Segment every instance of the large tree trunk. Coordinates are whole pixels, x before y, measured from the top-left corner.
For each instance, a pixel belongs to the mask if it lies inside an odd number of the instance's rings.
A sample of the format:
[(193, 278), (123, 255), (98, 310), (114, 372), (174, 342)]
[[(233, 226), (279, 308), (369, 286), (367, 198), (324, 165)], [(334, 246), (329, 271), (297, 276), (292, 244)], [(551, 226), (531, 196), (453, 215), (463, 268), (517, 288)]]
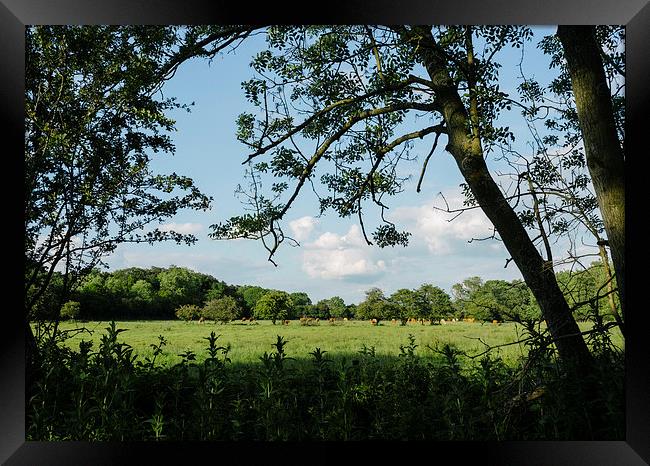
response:
[(625, 205), (624, 154), (618, 138), (611, 100), (611, 94), (607, 83), (601, 56), (601, 50), (595, 38), (595, 28), (591, 26), (559, 26), (557, 34), (562, 44), (571, 79), (578, 117), (583, 136), (587, 164), (595, 190), (608, 239), (615, 270), (622, 314), (624, 320), (625, 302), (625, 278), (624, 274), (625, 258)]
[(438, 104), (446, 124), (449, 141), (446, 150), (451, 153), (477, 202), (498, 232), (506, 247), (538, 302), (561, 359), (582, 371), (588, 371), (592, 364), (593, 360), (564, 296), (558, 285), (551, 264), (543, 260), (515, 212), (511, 207), (489, 172), (485, 162), (478, 132), (471, 124), (470, 117), (446, 68), (446, 61), (431, 33), (431, 27), (412, 28), (411, 38), (432, 81)]

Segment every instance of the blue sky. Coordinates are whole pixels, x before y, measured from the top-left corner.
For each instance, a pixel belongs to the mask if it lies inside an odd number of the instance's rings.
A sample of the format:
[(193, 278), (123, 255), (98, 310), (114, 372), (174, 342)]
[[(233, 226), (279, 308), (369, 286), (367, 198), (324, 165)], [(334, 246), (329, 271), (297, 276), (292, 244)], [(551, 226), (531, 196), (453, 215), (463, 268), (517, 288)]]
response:
[[(318, 211), (314, 196), (306, 191), (286, 216), (285, 229), (302, 242), (300, 247), (282, 246), (276, 256), (277, 268), (267, 261), (267, 253), (260, 243), (246, 240), (216, 241), (208, 238), (209, 226), (241, 213), (243, 208), (234, 195), (235, 187), (244, 181), (244, 167), (241, 163), (249, 152), (235, 137), (236, 116), (249, 109), (240, 84), (254, 75), (249, 63), (252, 56), (264, 47), (263, 37), (258, 37), (238, 48), (235, 53), (216, 57), (210, 65), (204, 61), (194, 60), (183, 65), (164, 90), (166, 96), (176, 96), (181, 103), (195, 102), (191, 112), (174, 112), (177, 130), (173, 135), (177, 154), (153, 157), (152, 170), (163, 173), (175, 172), (191, 177), (202, 191), (215, 199), (209, 212), (184, 211), (167, 221), (164, 227), (195, 234), (199, 240), (193, 246), (177, 245), (171, 243), (122, 245), (106, 260), (111, 270), (127, 267), (183, 266), (208, 274), (232, 284), (252, 284), (294, 292), (303, 291), (308, 293), (313, 302), (336, 295), (340, 296), (348, 303), (358, 303), (363, 299), (365, 290), (377, 286), (389, 294), (400, 288), (414, 288), (423, 283), (432, 283), (449, 291), (452, 285), (476, 274), (486, 279), (513, 279), (522, 277), (512, 262), (504, 269), (508, 253), (499, 241), (468, 241), (472, 238), (486, 237), (492, 233), (490, 222), (477, 210), (468, 212), (451, 222), (447, 221), (450, 217), (434, 210), (433, 205), (443, 207), (444, 203), (437, 193), (442, 192), (452, 207), (460, 207), (462, 202), (459, 186), (462, 180), (451, 155), (443, 151), (444, 140), (430, 162), (421, 194), (415, 191), (420, 165), (430, 148), (429, 140), (414, 149), (419, 161), (401, 168), (415, 176), (405, 185), (405, 192), (391, 199), (388, 217), (412, 234), (409, 246), (382, 249), (364, 244), (356, 219), (340, 219), (331, 213), (323, 218), (314, 218)], [(549, 59), (536, 48), (537, 41), (555, 28), (535, 28), (536, 36), (526, 47), (525, 73), (547, 81), (552, 75), (548, 68)], [(512, 49), (500, 54), (502, 90), (515, 94), (521, 49)], [(522, 119), (514, 111), (507, 120), (524, 145), (527, 132)], [(376, 225), (378, 219), (369, 217), (367, 223)]]

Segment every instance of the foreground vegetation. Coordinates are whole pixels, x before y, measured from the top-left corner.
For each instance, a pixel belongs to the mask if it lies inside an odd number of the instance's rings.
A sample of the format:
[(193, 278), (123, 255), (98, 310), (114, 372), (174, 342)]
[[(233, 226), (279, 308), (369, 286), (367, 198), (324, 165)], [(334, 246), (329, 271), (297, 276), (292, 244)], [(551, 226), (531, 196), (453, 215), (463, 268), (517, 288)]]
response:
[[(543, 337), (527, 331), (529, 353), (507, 362), (493, 351), (473, 360), (454, 344), (444, 343), (423, 349), (424, 334), (418, 327), (370, 328), (375, 332), (394, 332), (395, 338), (407, 335), (395, 350), (382, 354), (372, 345), (362, 344), (360, 349), (334, 358), (327, 347), (313, 348), (305, 358), (295, 346), (297, 333), (288, 339), (278, 336), (266, 339), (267, 349), (257, 355), (258, 364), (233, 359), (247, 332), (264, 331), (268, 337), (277, 328), (268, 324), (257, 327), (219, 326), (218, 330), (236, 329), (241, 339), (228, 343), (208, 326), (183, 324), (203, 346), (201, 352), (185, 349), (176, 363), (163, 363), (163, 355), (169, 350), (164, 336), (151, 343), (152, 353), (141, 358), (125, 340), (135, 342), (137, 338), (124, 338), (123, 329), (111, 322), (96, 345), (83, 340), (76, 349), (59, 341), (44, 339), (39, 382), (32, 388), (27, 409), (27, 440), (354, 440), (371, 439), (484, 440), (623, 439), (623, 352), (612, 343), (608, 332), (595, 332), (589, 342), (599, 370), (590, 375), (598, 389), (590, 404), (577, 398), (574, 378), (568, 377)], [(358, 324), (348, 328), (360, 335), (366, 332)], [(136, 330), (136, 322), (119, 324)], [(306, 336), (312, 329), (304, 326), (299, 332)], [(198, 339), (198, 328), (206, 332), (206, 336)], [(328, 335), (325, 326), (314, 330)], [(284, 326), (283, 334), (293, 330)]]

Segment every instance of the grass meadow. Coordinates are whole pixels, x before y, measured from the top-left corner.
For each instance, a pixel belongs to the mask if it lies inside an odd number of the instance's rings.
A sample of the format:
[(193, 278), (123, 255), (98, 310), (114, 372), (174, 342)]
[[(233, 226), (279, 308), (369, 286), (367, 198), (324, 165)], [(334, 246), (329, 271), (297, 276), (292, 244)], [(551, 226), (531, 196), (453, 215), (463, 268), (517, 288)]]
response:
[[(196, 354), (197, 362), (206, 358), (207, 338), (212, 330), (219, 336), (218, 344), (222, 346), (230, 345), (229, 357), (234, 364), (240, 363), (247, 364), (258, 362), (264, 352), (271, 352), (278, 335), (288, 342), (286, 349), (287, 355), (298, 360), (306, 360), (317, 347), (326, 352), (326, 356), (337, 359), (358, 354), (365, 347), (367, 351), (373, 351), (378, 358), (386, 357), (392, 358), (400, 354), (400, 345), (406, 346), (410, 335), (414, 336), (417, 345), (416, 354), (423, 356), (431, 355), (432, 351), (429, 347), (441, 347), (445, 344), (452, 344), (470, 356), (484, 351), (487, 345), (493, 346), (507, 344), (522, 339), (522, 327), (514, 323), (504, 323), (498, 324), (457, 322), (444, 325), (424, 325), (410, 323), (404, 326), (386, 321), (374, 327), (368, 321), (338, 321), (334, 323), (322, 322), (318, 325), (302, 325), (297, 321), (292, 321), (289, 325), (273, 324), (269, 321), (258, 321), (252, 324), (239, 322), (224, 324), (209, 322), (203, 323), (165, 320), (161, 321), (119, 321), (116, 326), (127, 331), (120, 333), (120, 341), (131, 345), (140, 359), (152, 355), (152, 344), (158, 344), (158, 335), (163, 335), (167, 343), (156, 360), (164, 365), (172, 365), (181, 361), (179, 354), (190, 350)], [(107, 322), (65, 322), (61, 324), (63, 330), (86, 329), (68, 339), (64, 344), (78, 350), (80, 341), (94, 341), (93, 348), (97, 348), (102, 334), (106, 332)], [(513, 362), (525, 353), (526, 347), (522, 343), (496, 348), (492, 354), (501, 356), (506, 362)], [(623, 343), (617, 328), (612, 341), (619, 347)], [(581, 330), (589, 330), (591, 323), (580, 323)]]

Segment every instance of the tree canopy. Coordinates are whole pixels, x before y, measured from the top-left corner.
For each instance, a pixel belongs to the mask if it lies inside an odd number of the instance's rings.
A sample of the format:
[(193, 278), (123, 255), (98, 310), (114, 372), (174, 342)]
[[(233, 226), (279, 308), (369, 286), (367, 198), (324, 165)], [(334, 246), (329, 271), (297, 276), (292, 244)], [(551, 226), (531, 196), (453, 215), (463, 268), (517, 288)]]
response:
[[(249, 190), (239, 189), (250, 212), (213, 225), (213, 238), (252, 238), (262, 240), (271, 260), (284, 240), (294, 241), (283, 232), (282, 219), (306, 186), (318, 194), (321, 215), (330, 209), (342, 217), (357, 217), (366, 242), (382, 246), (407, 245), (409, 232), (399, 231), (388, 215), (388, 198), (402, 191), (406, 177), (400, 167), (414, 156), (410, 150), (414, 140), (430, 140), (431, 150), (423, 162), (417, 190), (422, 189), (428, 161), (440, 144), (452, 156), (465, 182), (466, 208), (481, 208), (494, 227), (494, 238), (501, 240), (515, 265), (519, 268), (539, 307), (563, 359), (580, 361), (585, 368), (590, 364), (589, 353), (553, 271), (554, 264), (565, 259), (554, 256), (551, 245), (554, 236), (568, 235), (567, 213), (587, 224), (587, 228), (599, 235), (600, 227), (594, 214), (595, 196), (584, 195), (589, 179), (584, 170), (584, 154), (574, 146), (561, 158), (573, 171), (568, 179), (551, 162), (546, 146), (559, 141), (551, 123), (544, 134), (531, 125), (532, 155), (520, 155), (512, 148), (517, 136), (499, 117), (515, 110), (529, 123), (540, 115), (536, 102), (550, 93), (563, 92), (556, 81), (547, 89), (524, 79), (519, 100), (501, 90), (499, 55), (506, 49), (523, 47), (534, 35), (526, 26), (341, 26), (274, 26), (267, 28), (267, 48), (253, 57), (251, 65), (257, 76), (243, 84), (245, 96), (260, 111), (239, 115), (237, 138), (250, 149), (244, 163), (248, 164)], [(512, 169), (509, 188), (498, 182), (486, 163), (488, 157), (503, 157)], [(563, 118), (575, 110), (571, 100), (557, 106), (547, 105), (541, 110)], [(371, 234), (366, 230), (366, 212), (377, 212), (380, 221)], [(616, 51), (610, 65), (621, 64)], [(417, 121), (415, 130), (406, 129), (408, 122)], [(601, 34), (599, 46), (612, 35)], [(584, 126), (577, 138), (584, 137)]]
[(291, 297), (287, 292), (272, 290), (262, 296), (257, 302), (253, 311), (256, 319), (269, 319), (274, 324), (279, 320), (284, 320), (288, 318), (291, 312), (293, 306), (293, 302)]

